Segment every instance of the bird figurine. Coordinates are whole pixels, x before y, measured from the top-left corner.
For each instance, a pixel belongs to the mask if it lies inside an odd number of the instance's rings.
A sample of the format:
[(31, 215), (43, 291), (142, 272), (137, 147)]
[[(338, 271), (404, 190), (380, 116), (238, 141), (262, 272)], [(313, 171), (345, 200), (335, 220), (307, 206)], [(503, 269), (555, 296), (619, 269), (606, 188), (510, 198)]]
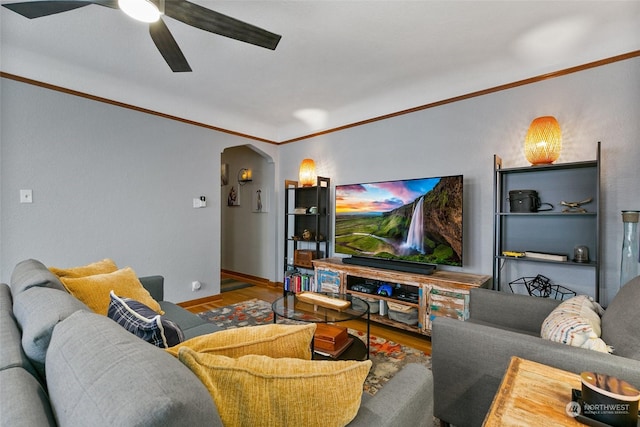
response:
[(561, 211), (564, 213), (585, 213), (588, 211), (580, 206), (589, 203), (593, 201), (592, 197), (581, 201), (575, 202), (571, 202), (561, 201), (560, 204), (566, 207)]

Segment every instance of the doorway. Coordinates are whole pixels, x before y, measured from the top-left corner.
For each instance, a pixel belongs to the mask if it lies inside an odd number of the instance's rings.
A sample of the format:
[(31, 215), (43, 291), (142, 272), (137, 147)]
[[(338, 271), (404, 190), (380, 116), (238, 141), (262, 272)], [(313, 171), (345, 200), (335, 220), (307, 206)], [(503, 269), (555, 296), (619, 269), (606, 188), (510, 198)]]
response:
[(221, 270), (236, 273), (242, 276), (263, 279), (267, 284), (275, 280), (276, 253), (273, 249), (275, 246), (277, 223), (275, 186), (275, 164), (271, 157), (250, 145), (226, 148), (221, 155), (221, 193), (220, 262)]

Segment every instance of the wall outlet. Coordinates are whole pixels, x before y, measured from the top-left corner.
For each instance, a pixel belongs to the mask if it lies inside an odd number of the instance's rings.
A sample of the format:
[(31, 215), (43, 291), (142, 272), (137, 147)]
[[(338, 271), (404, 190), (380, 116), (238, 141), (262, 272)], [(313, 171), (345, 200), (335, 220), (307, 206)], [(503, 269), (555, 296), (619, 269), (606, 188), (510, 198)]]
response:
[(192, 285), (192, 291), (194, 292), (202, 288), (201, 282), (197, 281), (193, 281), (191, 285)]
[(30, 189), (24, 189), (20, 190), (20, 203), (32, 203), (33, 201), (32, 194), (32, 190)]

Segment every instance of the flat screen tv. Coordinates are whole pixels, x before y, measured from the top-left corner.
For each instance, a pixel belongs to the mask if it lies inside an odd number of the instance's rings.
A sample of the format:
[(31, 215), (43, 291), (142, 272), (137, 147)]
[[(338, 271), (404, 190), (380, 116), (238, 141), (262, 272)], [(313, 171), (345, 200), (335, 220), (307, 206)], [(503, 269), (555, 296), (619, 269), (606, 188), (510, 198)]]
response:
[[(383, 265), (392, 265), (394, 261), (404, 264), (413, 264), (462, 266), (463, 232), (463, 175), (340, 185), (335, 186), (335, 242), (334, 253), (349, 255), (371, 261), (362, 264), (375, 266), (375, 260), (381, 260)], [(361, 264), (345, 257), (344, 261)]]

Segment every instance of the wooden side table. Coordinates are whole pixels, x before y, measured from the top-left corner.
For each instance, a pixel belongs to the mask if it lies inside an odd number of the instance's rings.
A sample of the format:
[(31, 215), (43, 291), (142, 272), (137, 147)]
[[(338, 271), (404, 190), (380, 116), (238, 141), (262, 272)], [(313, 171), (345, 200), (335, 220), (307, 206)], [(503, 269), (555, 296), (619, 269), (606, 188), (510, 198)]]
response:
[(566, 409), (571, 400), (571, 389), (581, 389), (580, 375), (538, 363), (516, 357), (512, 357), (510, 364), (483, 424), (485, 427), (524, 426), (585, 426), (567, 414)]

